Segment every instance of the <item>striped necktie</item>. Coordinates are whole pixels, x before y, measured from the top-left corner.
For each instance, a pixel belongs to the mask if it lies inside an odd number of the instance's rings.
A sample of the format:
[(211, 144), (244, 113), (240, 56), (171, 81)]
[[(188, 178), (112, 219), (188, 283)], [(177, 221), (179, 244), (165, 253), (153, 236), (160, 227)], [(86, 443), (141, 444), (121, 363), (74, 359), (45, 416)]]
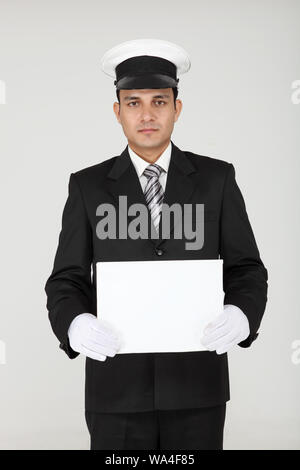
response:
[(159, 181), (159, 177), (161, 173), (165, 171), (163, 168), (156, 164), (151, 164), (144, 170), (143, 174), (148, 178), (144, 191), (144, 193), (148, 207), (150, 211), (153, 222), (156, 229), (158, 231), (159, 222), (160, 218), (160, 213), (163, 201), (164, 191)]

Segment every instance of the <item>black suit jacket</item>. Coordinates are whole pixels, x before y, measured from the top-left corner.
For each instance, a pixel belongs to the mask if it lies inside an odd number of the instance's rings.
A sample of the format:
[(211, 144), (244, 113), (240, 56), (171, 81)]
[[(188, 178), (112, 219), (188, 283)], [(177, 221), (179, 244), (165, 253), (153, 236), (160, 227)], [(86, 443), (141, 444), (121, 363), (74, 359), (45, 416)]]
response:
[[(172, 149), (164, 199), (165, 204), (204, 204), (204, 246), (199, 250), (185, 250), (185, 243), (191, 240), (172, 238), (174, 224), (171, 216), (171, 237), (167, 239), (112, 239), (100, 240), (96, 233), (96, 226), (100, 219), (96, 214), (96, 207), (102, 203), (112, 203), (117, 211), (119, 196), (126, 195), (128, 204), (146, 203), (140, 183), (126, 147), (120, 155), (71, 174), (69, 182), (69, 194), (63, 211), (61, 232), (52, 272), (45, 285), (49, 318), (52, 328), (60, 343), (60, 347), (72, 359), (79, 355), (71, 348), (67, 333), (71, 322), (77, 314), (88, 312), (97, 315), (96, 290), (96, 262), (101, 261), (200, 259), (223, 259), (223, 276), (224, 304), (233, 304), (241, 308), (248, 318), (250, 326), (250, 336), (238, 345), (247, 348), (256, 339), (267, 300), (268, 273), (262, 262), (248, 218), (243, 197), (237, 184), (233, 165), (225, 161), (180, 150), (171, 140)], [(159, 409), (176, 409), (209, 406), (224, 403), (230, 399), (227, 353), (219, 355), (214, 351), (196, 351), (196, 352), (117, 354), (113, 358), (109, 357), (103, 362), (86, 357), (85, 410), (104, 412), (132, 412)]]

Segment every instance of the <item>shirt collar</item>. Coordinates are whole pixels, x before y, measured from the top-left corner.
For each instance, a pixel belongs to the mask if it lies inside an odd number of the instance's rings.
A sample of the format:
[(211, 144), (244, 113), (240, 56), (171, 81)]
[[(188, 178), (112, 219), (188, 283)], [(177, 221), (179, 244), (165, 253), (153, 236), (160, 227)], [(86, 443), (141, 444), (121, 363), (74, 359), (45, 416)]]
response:
[[(128, 151), (132, 162), (136, 170), (139, 177), (141, 177), (141, 176), (146, 168), (150, 163), (144, 160), (131, 149), (129, 145), (128, 146)], [(168, 146), (160, 156), (154, 163), (160, 165), (167, 173), (169, 165), (171, 156), (171, 141), (170, 141)]]

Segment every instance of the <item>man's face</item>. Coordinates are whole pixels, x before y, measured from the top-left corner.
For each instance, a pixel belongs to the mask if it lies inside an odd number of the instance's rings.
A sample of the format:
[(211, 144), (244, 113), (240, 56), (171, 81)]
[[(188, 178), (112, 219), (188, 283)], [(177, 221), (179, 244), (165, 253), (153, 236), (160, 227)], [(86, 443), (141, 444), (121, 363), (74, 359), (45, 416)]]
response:
[(176, 107), (175, 109), (173, 92), (172, 88), (164, 88), (160, 89), (146, 89), (120, 90), (120, 103), (114, 102), (114, 111), (118, 120), (122, 126), (124, 132), (130, 144), (141, 149), (153, 149), (161, 147), (165, 143), (170, 140), (174, 125), (178, 118), (181, 111), (182, 105), (181, 100), (176, 100)]

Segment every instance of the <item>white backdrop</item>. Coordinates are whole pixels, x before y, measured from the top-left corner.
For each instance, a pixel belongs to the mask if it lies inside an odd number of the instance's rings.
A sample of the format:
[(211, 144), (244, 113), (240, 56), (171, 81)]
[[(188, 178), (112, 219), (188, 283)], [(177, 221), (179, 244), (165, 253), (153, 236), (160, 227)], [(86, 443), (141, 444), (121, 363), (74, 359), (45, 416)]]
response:
[(300, 449), (300, 321), (298, 295), (299, 185), (299, 94), (292, 99), (292, 86), (300, 77), (300, 3), (296, 0), (214, 0), (131, 2), (102, 2), (94, 0), (60, 1), (0, 0), (0, 77), (2, 102), (0, 106), (1, 196), (1, 223), (0, 410), (0, 449), (89, 449), (89, 437), (84, 416), (84, 356), (71, 361), (60, 348), (48, 321), (44, 285), (52, 269), (61, 223), (62, 210), (66, 200), (70, 173), (117, 155), (125, 148), (127, 141), (111, 107), (116, 98), (113, 80), (101, 72), (100, 59), (106, 50), (123, 41), (144, 37), (164, 39), (185, 47), (191, 58), (192, 69), (179, 80), (179, 97), (183, 102), (183, 109), (171, 138), (179, 148), (233, 163), (262, 259), (269, 272), (269, 300), (258, 338), (249, 349), (238, 348), (229, 353), (231, 400), (227, 404), (224, 449)]

